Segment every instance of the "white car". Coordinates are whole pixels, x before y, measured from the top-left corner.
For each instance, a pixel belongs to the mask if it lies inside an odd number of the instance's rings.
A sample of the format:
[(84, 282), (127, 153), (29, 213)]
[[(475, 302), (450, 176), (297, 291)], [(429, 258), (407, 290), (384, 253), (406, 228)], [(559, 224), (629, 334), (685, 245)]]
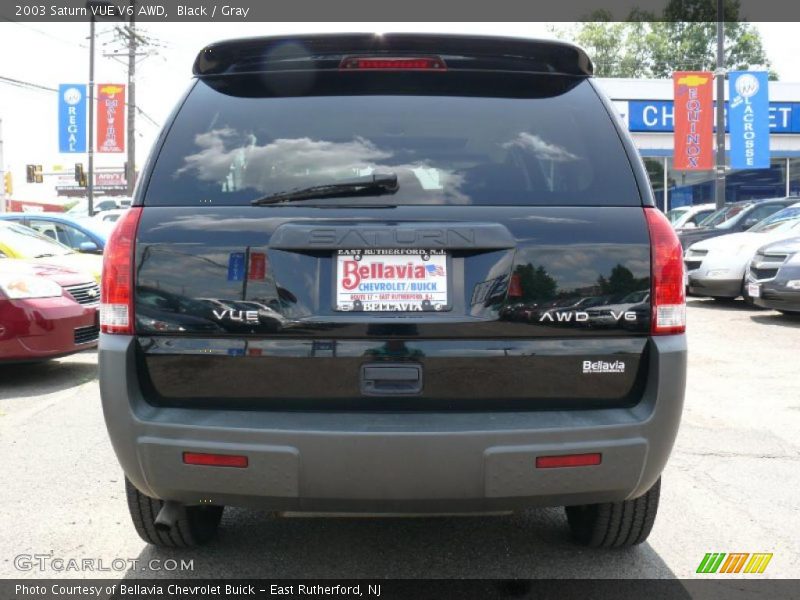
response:
[(100, 222), (104, 224), (109, 224), (113, 225), (120, 217), (126, 213), (127, 208), (120, 208), (116, 209), (112, 209), (99, 212), (91, 218), (96, 222)]
[(686, 205), (670, 209), (666, 214), (669, 221), (674, 224), (675, 221), (683, 215), (690, 210), (691, 206)]
[[(99, 214), (103, 212), (130, 207), (130, 198), (125, 197), (98, 196), (93, 198), (93, 210), (95, 214)], [(82, 198), (75, 205), (68, 210), (66, 214), (74, 218), (88, 217), (88, 199)]]
[(671, 222), (674, 229), (692, 229), (697, 227), (702, 220), (716, 211), (716, 205), (713, 203), (694, 205), (687, 207)]
[(697, 242), (687, 249), (684, 259), (689, 294), (717, 298), (735, 298), (742, 295), (746, 270), (748, 265), (758, 248), (765, 244), (800, 235), (800, 202), (770, 216), (747, 231), (717, 237)]

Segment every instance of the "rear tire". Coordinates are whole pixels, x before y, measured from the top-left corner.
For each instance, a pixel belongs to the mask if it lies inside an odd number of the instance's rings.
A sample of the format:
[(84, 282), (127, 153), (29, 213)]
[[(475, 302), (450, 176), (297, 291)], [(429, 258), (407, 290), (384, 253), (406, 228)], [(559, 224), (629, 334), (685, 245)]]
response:
[(147, 496), (142, 493), (126, 478), (125, 483), (128, 507), (135, 528), (139, 536), (146, 542), (156, 546), (168, 548), (184, 548), (204, 544), (214, 537), (221, 519), (224, 510), (224, 506), (187, 506), (174, 526), (169, 531), (163, 531), (156, 528), (155, 520), (164, 502)]
[(623, 548), (635, 546), (645, 541), (651, 532), (658, 508), (661, 478), (642, 496), (636, 499), (619, 502), (574, 506), (565, 507), (568, 522), (574, 539), (579, 544), (595, 548)]

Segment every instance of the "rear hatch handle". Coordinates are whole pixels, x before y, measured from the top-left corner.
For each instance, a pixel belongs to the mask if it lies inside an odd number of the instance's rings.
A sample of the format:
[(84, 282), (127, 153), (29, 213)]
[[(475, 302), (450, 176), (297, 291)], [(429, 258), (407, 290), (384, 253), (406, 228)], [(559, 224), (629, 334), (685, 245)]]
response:
[(362, 395), (380, 396), (395, 395), (415, 395), (421, 393), (423, 381), (422, 374), (422, 365), (410, 363), (369, 363), (362, 365), (360, 377)]

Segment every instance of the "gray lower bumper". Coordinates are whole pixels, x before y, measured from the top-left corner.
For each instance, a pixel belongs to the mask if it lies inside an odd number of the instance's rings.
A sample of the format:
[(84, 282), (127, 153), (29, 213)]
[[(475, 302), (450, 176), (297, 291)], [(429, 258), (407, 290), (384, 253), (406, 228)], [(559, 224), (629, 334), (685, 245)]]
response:
[(700, 278), (690, 274), (688, 280), (688, 290), (690, 295), (697, 296), (705, 296), (727, 298), (735, 298), (742, 295), (742, 279), (726, 279)]
[[(333, 413), (198, 410), (154, 407), (145, 401), (136, 374), (133, 337), (101, 335), (100, 346), (100, 379), (104, 414), (114, 449), (125, 473), (135, 486), (150, 496), (193, 504), (202, 502), (304, 512), (443, 512), (507, 510), (532, 506), (552, 506), (622, 500), (642, 495), (657, 479), (665, 465), (677, 434), (683, 403), (686, 371), (686, 336), (652, 338), (648, 381), (642, 401), (634, 408), (579, 411), (468, 413)], [(184, 465), (181, 459), (184, 451), (247, 454), (250, 466), (243, 469)], [(589, 467), (535, 469), (536, 456), (602, 452), (602, 464)]]

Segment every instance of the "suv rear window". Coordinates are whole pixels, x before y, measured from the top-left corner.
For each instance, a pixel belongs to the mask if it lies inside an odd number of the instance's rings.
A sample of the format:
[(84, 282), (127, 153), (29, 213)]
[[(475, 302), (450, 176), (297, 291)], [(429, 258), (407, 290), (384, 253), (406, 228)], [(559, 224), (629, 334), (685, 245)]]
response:
[(340, 182), (372, 174), (396, 173), (400, 189), (392, 195), (302, 201), (317, 204), (608, 205), (641, 205), (641, 201), (632, 168), (611, 118), (589, 80), (556, 76), (529, 76), (506, 97), (494, 89), (490, 94), (460, 93), (457, 84), (448, 89), (442, 72), (433, 91), (422, 85), (394, 93), (354, 76), (349, 88), (292, 96), (275, 93), (276, 86), (230, 77), (223, 81), (198, 80), (180, 110), (159, 153), (145, 194), (145, 205), (180, 206), (245, 205), (258, 198), (289, 190)]

